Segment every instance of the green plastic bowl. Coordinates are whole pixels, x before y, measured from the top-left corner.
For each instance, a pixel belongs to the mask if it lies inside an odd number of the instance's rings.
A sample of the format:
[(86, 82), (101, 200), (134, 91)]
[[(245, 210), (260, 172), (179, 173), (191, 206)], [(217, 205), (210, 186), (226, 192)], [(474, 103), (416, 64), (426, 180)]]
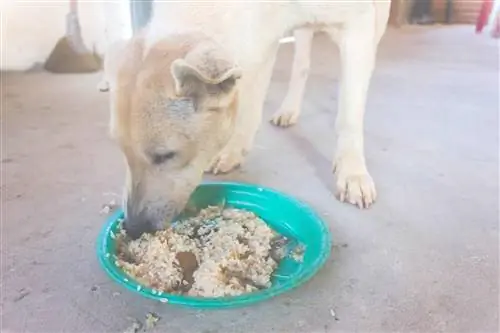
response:
[(243, 209), (253, 212), (261, 218), (271, 227), (282, 235), (305, 246), (305, 251), (302, 263), (286, 258), (282, 260), (272, 279), (272, 284), (270, 288), (239, 296), (229, 297), (207, 298), (159, 293), (138, 283), (116, 266), (114, 257), (115, 251), (115, 243), (113, 235), (118, 232), (120, 222), (123, 218), (123, 211), (116, 211), (108, 220), (98, 238), (97, 253), (101, 265), (108, 275), (120, 285), (144, 297), (166, 303), (193, 308), (218, 309), (240, 307), (263, 301), (284, 293), (301, 285), (314, 276), (325, 263), (330, 254), (331, 244), (331, 236), (327, 226), (313, 210), (303, 203), (284, 194), (268, 188), (249, 184), (222, 182), (208, 182), (200, 185), (195, 191), (191, 197), (189, 205), (201, 208), (225, 202), (225, 206)]

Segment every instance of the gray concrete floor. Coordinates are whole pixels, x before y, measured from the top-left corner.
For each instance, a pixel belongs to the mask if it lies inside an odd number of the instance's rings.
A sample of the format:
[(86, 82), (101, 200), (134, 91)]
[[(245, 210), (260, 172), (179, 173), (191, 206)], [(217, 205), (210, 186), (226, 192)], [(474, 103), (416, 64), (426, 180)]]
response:
[[(475, 36), (472, 27), (435, 27), (431, 28), (407, 28), (387, 33), (380, 50), (378, 65), (370, 94), (366, 119), (366, 150), (368, 166), (378, 186), (379, 200), (371, 210), (363, 211), (336, 201), (331, 192), (335, 183), (329, 168), (334, 145), (333, 122), (336, 111), (338, 60), (334, 46), (321, 35), (315, 42), (312, 74), (300, 123), (292, 129), (281, 130), (264, 123), (253, 151), (242, 169), (223, 178), (256, 182), (288, 192), (310, 203), (329, 223), (334, 239), (333, 255), (323, 270), (310, 282), (296, 291), (262, 304), (243, 309), (212, 312), (186, 310), (141, 299), (115, 285), (100, 269), (95, 254), (95, 241), (104, 219), (99, 213), (101, 206), (114, 198), (119, 199), (124, 173), (121, 155), (107, 136), (108, 109), (106, 95), (95, 92), (98, 75), (4, 74), (2, 98), (2, 205), (2, 332), (123, 332), (133, 318), (141, 319), (151, 310), (162, 317), (155, 331), (204, 333), (239, 332), (499, 332), (498, 299), (499, 294), (498, 235), (498, 52), (495, 41), (486, 36)], [(286, 45), (281, 49), (265, 112), (268, 119), (285, 93), (292, 55), (292, 45)]]

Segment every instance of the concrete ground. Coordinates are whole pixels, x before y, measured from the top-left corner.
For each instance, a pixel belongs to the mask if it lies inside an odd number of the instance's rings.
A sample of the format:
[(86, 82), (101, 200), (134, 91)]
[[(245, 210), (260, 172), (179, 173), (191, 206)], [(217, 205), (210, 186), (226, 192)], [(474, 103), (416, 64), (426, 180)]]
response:
[[(498, 51), (494, 39), (473, 34), (473, 27), (454, 27), (410, 28), (389, 32), (382, 43), (366, 116), (366, 152), (368, 165), (378, 187), (379, 200), (373, 208), (363, 211), (336, 201), (332, 193), (334, 182), (330, 167), (334, 144), (333, 123), (336, 107), (338, 60), (334, 46), (324, 37), (318, 37), (314, 46), (313, 70), (300, 123), (294, 128), (283, 130), (264, 123), (253, 151), (242, 169), (223, 178), (260, 183), (295, 195), (311, 204), (328, 222), (334, 238), (333, 255), (322, 271), (306, 285), (281, 297), (249, 308), (213, 312), (188, 310), (144, 300), (118, 287), (101, 270), (96, 259), (95, 241), (104, 219), (99, 213), (103, 204), (118, 198), (125, 176), (120, 153), (107, 136), (108, 109), (107, 95), (95, 92), (98, 75), (3, 74), (2, 99), (2, 275), (2, 332), (123, 332), (135, 318), (142, 320), (150, 310), (162, 316), (155, 332), (200, 333), (245, 332), (499, 332), (498, 152)], [(267, 119), (277, 107), (286, 89), (293, 47), (287, 44), (281, 50), (265, 111)]]

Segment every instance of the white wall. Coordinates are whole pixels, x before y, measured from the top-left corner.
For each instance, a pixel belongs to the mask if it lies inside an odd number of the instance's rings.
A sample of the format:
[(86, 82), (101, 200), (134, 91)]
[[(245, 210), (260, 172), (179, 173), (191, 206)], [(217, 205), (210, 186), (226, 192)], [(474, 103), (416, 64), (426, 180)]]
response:
[[(66, 15), (69, 10), (69, 2), (55, 2), (49, 3), (38, 0), (22, 2), (15, 0), (0, 0), (0, 11), (2, 19), (1, 39), (2, 43), (2, 60), (0, 66), (0, 70), (27, 70), (36, 63), (43, 63), (53, 49), (58, 40), (65, 35), (66, 23)], [(118, 39), (131, 37), (130, 7), (128, 0), (120, 0), (116, 2), (87, 2), (79, 0), (79, 16), (83, 39), (89, 51), (95, 48), (98, 53), (102, 54), (108, 42)]]

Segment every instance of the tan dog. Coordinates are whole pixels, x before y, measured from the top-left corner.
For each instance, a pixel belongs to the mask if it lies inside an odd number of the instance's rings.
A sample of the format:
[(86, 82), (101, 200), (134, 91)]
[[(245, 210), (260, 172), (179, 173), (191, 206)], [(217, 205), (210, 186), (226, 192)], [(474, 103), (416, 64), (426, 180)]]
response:
[(279, 39), (289, 30), (296, 28), (297, 50), (289, 94), (282, 109), (272, 119), (278, 126), (289, 126), (297, 120), (307, 75), (302, 75), (301, 64), (308, 62), (313, 29), (327, 32), (340, 47), (342, 72), (339, 110), (336, 124), (337, 148), (333, 163), (340, 198), (365, 208), (374, 202), (376, 194), (374, 184), (366, 168), (363, 144), (363, 118), (368, 88), (374, 67), (377, 46), (385, 30), (389, 14), (390, 2), (333, 1), (327, 4), (297, 1), (261, 3), (263, 2), (156, 3), (153, 18), (148, 28), (130, 41), (116, 43), (105, 59), (105, 78), (111, 93), (111, 132), (121, 146), (127, 161), (126, 220), (125, 227), (132, 236), (137, 237), (143, 232), (161, 229), (182, 210), (189, 196), (202, 179), (204, 171), (227, 172), (242, 163), (244, 155), (249, 151), (261, 121), (262, 108), (272, 72)]

